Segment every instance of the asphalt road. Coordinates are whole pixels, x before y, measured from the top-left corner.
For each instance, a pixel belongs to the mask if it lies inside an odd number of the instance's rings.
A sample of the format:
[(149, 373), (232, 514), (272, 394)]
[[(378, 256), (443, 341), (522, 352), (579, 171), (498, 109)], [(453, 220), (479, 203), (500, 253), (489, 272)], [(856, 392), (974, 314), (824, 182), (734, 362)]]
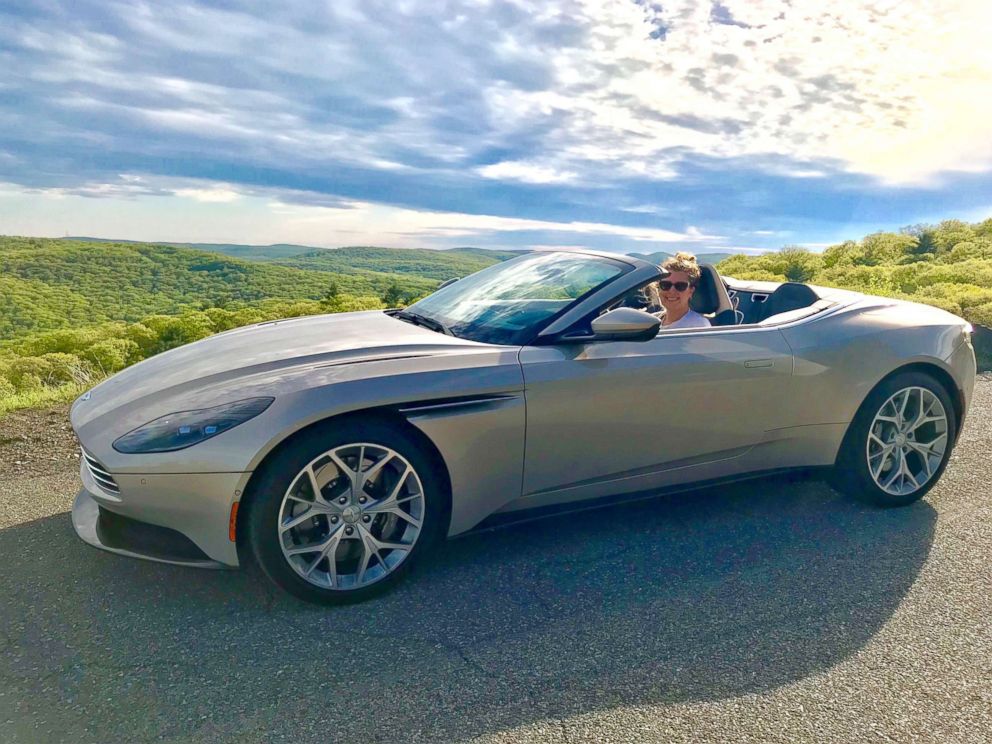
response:
[(77, 481), (69, 459), (53, 456), (49, 475), (7, 473), (0, 488), (0, 742), (380, 742), (431, 741), (541, 742), (714, 741), (828, 742), (889, 741), (992, 742), (992, 467), (992, 378), (980, 380), (970, 419), (944, 479), (923, 502), (902, 510), (877, 510), (851, 503), (816, 481), (776, 479), (686, 494), (521, 526), (452, 542), (399, 590), (369, 603), (331, 610), (307, 606), (274, 591), (253, 573), (194, 571), (121, 558), (91, 549), (74, 537), (67, 512)]

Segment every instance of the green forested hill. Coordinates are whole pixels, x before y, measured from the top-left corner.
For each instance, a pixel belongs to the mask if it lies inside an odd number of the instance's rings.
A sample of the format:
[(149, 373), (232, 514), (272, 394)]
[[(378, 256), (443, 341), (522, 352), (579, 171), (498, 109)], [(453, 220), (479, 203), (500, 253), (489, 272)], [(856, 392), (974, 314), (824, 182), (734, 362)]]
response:
[(501, 261), (516, 257), (529, 251), (527, 249), (501, 250), (490, 249), (474, 247), (457, 247), (459, 248), (446, 249), (439, 251), (442, 253), (448, 253), (487, 257), (494, 258)]
[(130, 240), (120, 240), (90, 237), (70, 236), (63, 239), (71, 241), (93, 243), (114, 243), (124, 245), (146, 245), (167, 246), (191, 249), (213, 253), (220, 253), (238, 258), (264, 261), (285, 258), (315, 250), (312, 246), (289, 244), (254, 245), (240, 244), (214, 243), (180, 243), (164, 241), (157, 241), (153, 243)]
[(431, 278), (439, 281), (466, 276), (515, 254), (507, 252), (470, 252), (458, 249), (445, 251), (422, 249), (396, 249), (364, 246), (333, 249), (318, 249), (299, 255), (275, 261), (277, 265), (314, 270), (329, 271), (345, 274), (359, 273), (363, 271), (385, 271)]
[[(181, 243), (162, 241), (147, 243), (140, 241), (71, 236), (63, 240), (88, 243), (110, 243), (122, 245), (149, 245), (185, 248), (230, 256), (254, 261), (271, 262), (282, 262), (291, 266), (296, 264), (290, 259), (307, 254), (321, 255), (328, 254), (328, 265), (335, 267), (331, 270), (362, 268), (382, 272), (419, 273), (419, 269), (426, 267), (467, 267), (478, 264), (480, 268), (522, 254), (525, 250), (495, 250), (472, 247), (463, 247), (436, 250), (385, 248), (370, 246), (351, 246), (333, 249), (293, 244), (256, 245), (223, 243)], [(357, 268), (344, 257), (355, 257), (363, 265)], [(419, 254), (418, 260), (412, 260), (413, 254)], [(403, 254), (412, 254), (401, 261)]]
[[(919, 225), (906, 228), (898, 233), (882, 232), (831, 246), (819, 255), (795, 246), (757, 256), (734, 256), (720, 263), (718, 269), (723, 274), (743, 279), (804, 282), (856, 290), (871, 294), (895, 297), (937, 306), (963, 317), (975, 325), (992, 327), (992, 219), (972, 224), (957, 220), (948, 220), (935, 225)], [(980, 363), (986, 366), (992, 362), (992, 351), (981, 348)]]
[[(0, 412), (71, 398), (106, 376), (151, 355), (241, 325), (297, 315), (380, 308), (405, 303), (432, 290), (441, 279), (465, 275), (517, 254), (469, 248), (439, 251), (361, 247), (312, 250), (296, 257), (288, 254), (298, 246), (240, 246), (254, 261), (174, 245), (0, 237)], [(992, 221), (971, 224), (953, 220), (908, 228), (898, 233), (880, 233), (832, 246), (819, 255), (795, 246), (757, 256), (733, 256), (719, 263), (721, 273), (741, 278), (811, 282), (909, 299), (945, 308), (979, 325), (992, 326)], [(992, 350), (978, 348), (981, 368), (992, 368)]]
[(33, 330), (76, 326), (107, 317), (104, 313), (94, 307), (90, 300), (67, 287), (52, 286), (39, 279), (26, 279), (0, 272), (0, 341), (11, 338), (21, 333)]
[(416, 297), (431, 291), (438, 282), (433, 278), (356, 268), (347, 272), (333, 273), (242, 260), (231, 257), (167, 245), (100, 243), (31, 238), (0, 237), (0, 341), (31, 332), (110, 320), (134, 321), (153, 313), (174, 314), (185, 308), (202, 308), (275, 299), (320, 299), (330, 291), (356, 296), (380, 296), (390, 290), (394, 297)]
[(247, 260), (273, 260), (282, 259), (312, 251), (314, 247), (290, 244), (253, 245), (229, 244), (195, 243), (193, 244), (173, 244), (179, 247), (187, 247), (192, 249), (214, 253), (219, 253)]

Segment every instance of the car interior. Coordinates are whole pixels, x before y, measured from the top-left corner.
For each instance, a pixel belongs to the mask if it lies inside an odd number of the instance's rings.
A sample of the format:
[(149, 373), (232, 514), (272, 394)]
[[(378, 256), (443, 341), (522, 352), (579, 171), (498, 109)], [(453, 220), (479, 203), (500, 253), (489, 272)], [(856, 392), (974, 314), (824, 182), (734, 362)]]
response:
[[(821, 299), (814, 289), (805, 284), (794, 282), (773, 283), (765, 282), (740, 282), (720, 276), (715, 267), (709, 264), (700, 264), (701, 275), (690, 303), (692, 309), (708, 318), (714, 327), (768, 325), (792, 321), (817, 313), (830, 306), (831, 302)], [(626, 293), (621, 299), (608, 305), (603, 311), (619, 307), (631, 307), (655, 314), (660, 313), (662, 309), (655, 282), (653, 281)]]

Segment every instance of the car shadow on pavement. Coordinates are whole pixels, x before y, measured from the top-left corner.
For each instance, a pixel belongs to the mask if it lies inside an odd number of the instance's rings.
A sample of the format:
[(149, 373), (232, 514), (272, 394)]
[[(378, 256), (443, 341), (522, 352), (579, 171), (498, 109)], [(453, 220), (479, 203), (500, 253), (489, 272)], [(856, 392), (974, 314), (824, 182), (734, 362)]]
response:
[(667, 702), (709, 701), (765, 691), (828, 669), (860, 650), (889, 619), (925, 564), (933, 538), (937, 513), (925, 502), (897, 510), (877, 510), (848, 501), (817, 481), (778, 477), (549, 519), (451, 541), (395, 591), (363, 604), (330, 609), (307, 606), (269, 587), (254, 571), (197, 571), (120, 558), (91, 549), (73, 537), (67, 513), (0, 531), (2, 614), (0, 652), (0, 739), (43, 741), (46, 729), (62, 739), (138, 741), (169, 736), (188, 741), (268, 741), (284, 736), (295, 741), (453, 741), (602, 709)]

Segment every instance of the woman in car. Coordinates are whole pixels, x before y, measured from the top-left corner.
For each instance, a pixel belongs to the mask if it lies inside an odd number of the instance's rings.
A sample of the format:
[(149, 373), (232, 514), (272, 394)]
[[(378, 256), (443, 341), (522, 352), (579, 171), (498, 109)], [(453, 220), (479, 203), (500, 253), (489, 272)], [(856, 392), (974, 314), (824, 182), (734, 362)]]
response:
[(660, 290), (659, 297), (663, 309), (661, 330), (671, 330), (685, 328), (709, 327), (710, 323), (705, 317), (691, 309), (689, 304), (701, 275), (695, 256), (690, 253), (680, 251), (662, 263), (661, 268), (668, 273), (658, 284)]

